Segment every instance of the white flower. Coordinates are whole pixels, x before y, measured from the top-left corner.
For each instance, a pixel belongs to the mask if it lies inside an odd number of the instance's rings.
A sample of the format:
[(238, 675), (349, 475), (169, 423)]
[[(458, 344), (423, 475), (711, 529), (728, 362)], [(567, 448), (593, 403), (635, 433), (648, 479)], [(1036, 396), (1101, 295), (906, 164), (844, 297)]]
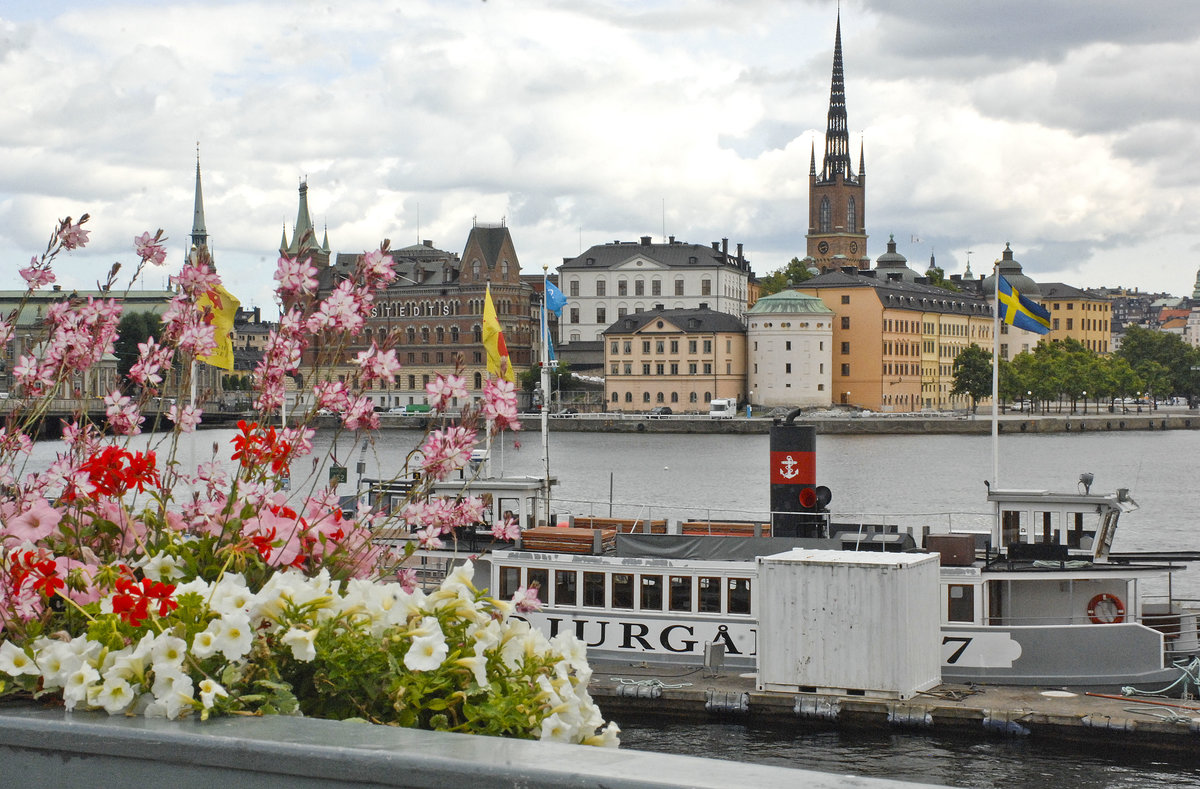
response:
[(473, 672), (476, 684), (481, 688), (487, 690), (490, 686), (486, 671), (487, 669), (487, 660), (486, 656), (478, 655), (474, 657), (461, 658), (456, 661), (457, 664), (468, 668)]
[(545, 741), (574, 743), (578, 732), (577, 727), (568, 724), (559, 714), (551, 714), (543, 720), (539, 739)]
[(214, 649), (223, 653), (228, 660), (238, 660), (245, 656), (250, 650), (253, 640), (253, 631), (249, 619), (246, 615), (238, 613), (222, 618), (213, 643)]
[(227, 697), (228, 693), (220, 684), (210, 679), (205, 679), (200, 682), (200, 697), (202, 705), (206, 709), (210, 709), (212, 706), (216, 697)]
[(22, 649), (18, 647), (10, 641), (4, 641), (0, 646), (0, 671), (13, 677), (24, 674), (36, 675), (40, 672), (34, 660)]
[(197, 634), (193, 640), (192, 649), (192, 654), (198, 659), (204, 659), (216, 653), (217, 649), (217, 634), (221, 628), (221, 619), (211, 621), (205, 631)]
[(148, 559), (142, 567), (144, 575), (154, 581), (167, 582), (181, 577), (183, 573), (179, 566), (177, 559), (172, 555), (162, 552)]
[(133, 690), (129, 683), (123, 678), (114, 678), (105, 680), (98, 693), (88, 700), (94, 706), (101, 706), (111, 715), (119, 714), (128, 708), (135, 698)]
[(448, 646), (437, 620), (432, 618), (426, 618), (426, 622), (431, 620), (436, 628), (436, 632), (415, 637), (404, 657), (404, 663), (407, 668), (413, 671), (426, 671), (438, 669), (448, 653)]
[[(178, 670), (165, 669), (161, 672), (156, 672), (155, 679), (152, 690), (156, 703), (161, 707), (155, 707), (156, 712), (164, 715), (170, 719), (176, 719), (186, 709), (195, 704), (195, 700), (192, 695), (193, 685), (190, 676)], [(152, 715), (148, 709), (147, 716)]]
[(35, 659), (43, 677), (43, 685), (47, 688), (58, 687), (64, 685), (68, 676), (83, 664), (83, 659), (77, 655), (67, 643), (50, 639), (42, 639), (35, 647)]
[(176, 664), (182, 663), (186, 654), (187, 644), (183, 639), (162, 633), (155, 641), (151, 649), (151, 657), (156, 666), (161, 662)]
[(583, 740), (582, 744), (594, 746), (613, 747), (619, 747), (620, 741), (619, 737), (620, 729), (618, 725), (614, 722), (610, 722), (599, 734), (588, 737)]
[(586, 655), (586, 643), (577, 637), (574, 633), (563, 632), (550, 639), (549, 643), (555, 654), (565, 661), (569, 666), (577, 670), (586, 669), (588, 665)]
[(80, 665), (67, 675), (63, 684), (63, 697), (66, 709), (71, 711), (79, 701), (87, 702), (89, 686), (101, 679), (97, 670), (89, 664), (80, 661)]
[(288, 630), (281, 639), (282, 644), (291, 647), (293, 658), (306, 662), (311, 662), (317, 656), (314, 642), (319, 630), (315, 629), (302, 629), (294, 627)]

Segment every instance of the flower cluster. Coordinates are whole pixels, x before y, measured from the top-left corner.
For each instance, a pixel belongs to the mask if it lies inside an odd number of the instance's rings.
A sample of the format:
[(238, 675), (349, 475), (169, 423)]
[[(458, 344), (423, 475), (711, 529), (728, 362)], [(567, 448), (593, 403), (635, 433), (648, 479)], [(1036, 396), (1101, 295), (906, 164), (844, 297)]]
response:
[[(370, 401), (355, 388), (398, 375), (393, 337), (382, 338), (354, 358), (353, 384), (322, 374), (320, 363), (350, 358), (344, 343), (361, 330), (378, 291), (394, 278), (386, 244), (363, 255), (354, 271), (321, 300), (311, 262), (280, 258), (277, 274), (283, 313), (253, 377), (258, 418), (241, 420), (225, 456), (215, 443), (212, 456), (188, 471), (178, 460), (177, 440), (201, 425), (203, 413), (194, 402), (183, 403), (194, 360), (214, 348), (213, 307), (219, 308), (221, 282), (203, 248), (194, 249), (172, 282), (176, 290), (155, 335), (140, 343), (125, 379), (103, 398), (108, 436), (79, 414), (61, 424), (62, 448), (45, 469), (23, 468), (51, 401), (113, 349), (122, 309), (117, 298), (65, 298), (47, 307), (40, 340), (11, 369), (20, 393), (0, 434), (0, 693), (59, 698), (67, 708), (102, 708), (113, 714), (180, 716), (234, 713), (298, 713), (455, 731), (615, 745), (618, 729), (605, 723), (585, 690), (590, 674), (582, 644), (568, 635), (549, 640), (511, 613), (537, 608), (537, 590), (522, 589), (511, 601), (495, 600), (471, 584), (472, 564), (460, 564), (435, 592), (425, 593), (404, 561), (417, 547), (438, 548), (462, 527), (483, 520), (484, 501), (466, 493), (448, 500), (431, 496), (432, 484), (465, 467), (480, 433), (519, 428), (512, 384), (489, 381), (481, 403), (464, 405), (455, 424), (447, 419), (452, 402), (469, 399), (461, 369), (427, 385), (436, 420), (418, 454), (419, 481), (405, 505), (389, 516), (361, 501), (344, 508), (333, 485), (317, 484), (315, 472), (299, 491), (288, 484), (298, 460), (312, 454), (314, 429), (307, 425), (321, 407), (341, 416), (339, 430), (366, 431), (379, 427)], [(51, 263), (60, 252), (87, 244), (86, 217), (59, 221), (44, 254), (22, 271), (29, 292), (54, 281)], [(284, 404), (285, 380), (301, 376), (314, 382), (312, 407), (278, 428), (268, 424)], [(170, 392), (171, 433), (135, 448), (128, 442), (145, 428), (147, 400)], [(160, 231), (134, 238), (139, 272), (166, 259)], [(391, 523), (413, 535), (403, 551), (376, 546), (372, 531)], [(0, 320), (0, 344), (11, 338), (23, 304)], [(519, 533), (518, 524), (507, 520), (492, 531), (505, 540)], [(120, 265), (114, 265), (103, 291), (110, 292)]]

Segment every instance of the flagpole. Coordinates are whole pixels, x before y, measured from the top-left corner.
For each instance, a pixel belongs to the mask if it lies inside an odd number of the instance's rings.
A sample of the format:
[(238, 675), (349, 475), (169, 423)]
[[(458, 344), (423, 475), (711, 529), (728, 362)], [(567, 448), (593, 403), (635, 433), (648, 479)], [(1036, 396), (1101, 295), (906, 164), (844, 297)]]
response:
[(548, 438), (549, 377), (549, 355), (548, 350), (549, 340), (547, 314), (547, 298), (548, 264), (543, 264), (543, 285), (541, 311), (541, 347), (540, 382), (542, 393), (541, 424), (543, 459), (544, 513), (546, 526), (551, 526), (550, 477)]
[(998, 415), (999, 341), (1000, 330), (999, 313), (999, 287), (1000, 275), (997, 261), (993, 267), (994, 288), (993, 325), (992, 395), (991, 435), (992, 439), (992, 489), (999, 489)]

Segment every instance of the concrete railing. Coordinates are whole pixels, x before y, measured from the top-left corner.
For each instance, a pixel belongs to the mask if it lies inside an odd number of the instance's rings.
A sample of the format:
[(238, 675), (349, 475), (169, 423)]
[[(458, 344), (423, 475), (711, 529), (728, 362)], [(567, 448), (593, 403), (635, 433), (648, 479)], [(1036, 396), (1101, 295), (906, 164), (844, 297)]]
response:
[(366, 724), (278, 716), (172, 721), (8, 704), (0, 706), (0, 784), (15, 787), (101, 787), (168, 786), (177, 789), (224, 787), (243, 789), (293, 789), (360, 786), (403, 787), (528, 787), (611, 787), (618, 789), (688, 786), (726, 789), (739, 786), (827, 789), (844, 786), (910, 788), (918, 784), (879, 779), (859, 778), (742, 763), (632, 751), (422, 731)]

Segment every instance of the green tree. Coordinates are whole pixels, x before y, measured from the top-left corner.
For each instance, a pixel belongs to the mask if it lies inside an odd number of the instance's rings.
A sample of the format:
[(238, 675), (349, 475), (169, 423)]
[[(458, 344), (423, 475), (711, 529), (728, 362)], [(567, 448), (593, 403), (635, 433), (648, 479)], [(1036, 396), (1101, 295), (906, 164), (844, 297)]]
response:
[(943, 289), (952, 292), (959, 292), (961, 289), (947, 278), (943, 269), (939, 267), (935, 267), (926, 271), (926, 275), (929, 285)]
[(958, 354), (953, 366), (953, 384), (951, 395), (966, 395), (971, 398), (971, 413), (976, 413), (978, 400), (990, 395), (992, 383), (992, 354), (973, 343)]
[(787, 265), (759, 280), (759, 289), (760, 297), (780, 292), (790, 286), (807, 280), (815, 276), (799, 258), (794, 257)]
[(1117, 354), (1128, 361), (1135, 369), (1141, 371), (1140, 366), (1147, 362), (1155, 362), (1165, 370), (1161, 375), (1156, 369), (1155, 388), (1151, 389), (1158, 396), (1186, 395), (1191, 396), (1197, 394), (1198, 375), (1191, 369), (1200, 365), (1200, 351), (1188, 345), (1179, 335), (1130, 326), (1124, 334), (1121, 347)]
[(119, 337), (114, 343), (114, 354), (117, 360), (117, 373), (122, 380), (126, 379), (131, 368), (138, 360), (138, 345), (153, 337), (157, 338), (161, 332), (161, 322), (159, 316), (152, 312), (131, 312), (123, 315), (118, 324)]

